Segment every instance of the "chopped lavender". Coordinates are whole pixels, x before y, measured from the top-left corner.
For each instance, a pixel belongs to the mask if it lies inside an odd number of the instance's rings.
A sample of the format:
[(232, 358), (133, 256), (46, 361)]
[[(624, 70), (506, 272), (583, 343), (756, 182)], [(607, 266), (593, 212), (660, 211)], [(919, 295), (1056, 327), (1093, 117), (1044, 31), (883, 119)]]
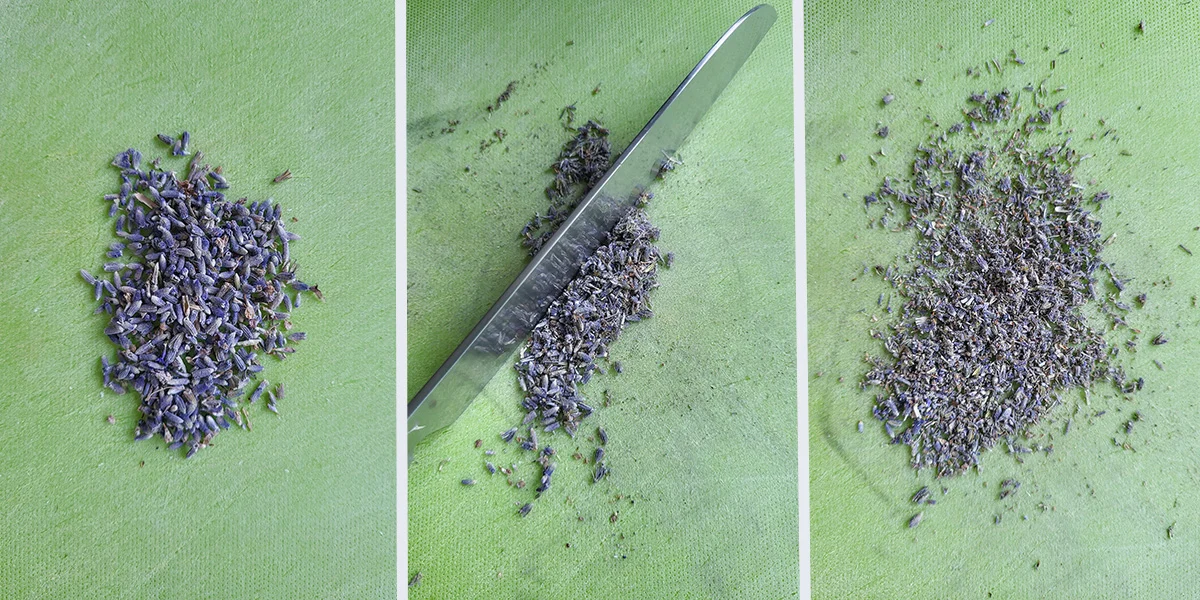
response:
[[(160, 434), (169, 448), (187, 447), (187, 457), (208, 446), (214, 437), (233, 422), (251, 428), (244, 407), (240, 416), (237, 398), (261, 367), (262, 355), (283, 359), (294, 350), (287, 342), (302, 339), (282, 333), (291, 327), (288, 314), (276, 311), (283, 301), (285, 287), (295, 279), (296, 265), (289, 255), (289, 243), (299, 238), (284, 228), (278, 203), (230, 201), (219, 190), (228, 187), (219, 170), (202, 163), (202, 154), (196, 151), (183, 180), (176, 172), (159, 169), (159, 158), (143, 169), (141, 153), (131, 148), (117, 155), (112, 164), (120, 170), (120, 193), (104, 196), (113, 203), (109, 213), (116, 218), (116, 235), (123, 240), (110, 246), (109, 257), (126, 257), (125, 261), (104, 265), (112, 281), (81, 271), (82, 278), (94, 287), (101, 304), (95, 311), (111, 315), (105, 334), (119, 347), (116, 362), (100, 359), (105, 386), (120, 394), (131, 388), (141, 395), (141, 417), (134, 434), (139, 441)], [(186, 155), (191, 136), (185, 131), (180, 137), (158, 136), (177, 155)], [(264, 380), (251, 395), (251, 403), (268, 386)]]
[[(578, 389), (603, 368), (596, 362), (608, 358), (608, 348), (628, 324), (653, 316), (648, 293), (657, 286), (657, 268), (668, 261), (655, 245), (660, 231), (652, 225), (644, 209), (653, 196), (649, 191), (640, 195), (636, 206), (628, 209), (592, 256), (587, 259), (559, 297), (552, 302), (542, 320), (536, 324), (514, 367), (523, 393), (524, 425), (534, 424), (546, 433), (561, 429), (573, 438), (582, 420), (595, 411)], [(584, 193), (608, 171), (611, 152), (606, 129), (590, 119), (564, 147), (553, 167), (555, 182), (547, 191), (552, 203), (547, 216), (538, 215), (521, 231), (524, 244), (534, 255), (568, 216)], [(547, 492), (555, 465), (547, 460), (554, 452), (547, 447), (542, 453), (543, 477), (536, 492)], [(592, 480), (600, 481), (609, 471), (600, 463)], [(599, 428), (600, 444), (608, 443), (607, 432)], [(530, 428), (530, 440), (536, 450), (536, 429)], [(507, 442), (515, 432), (515, 428), (502, 436)], [(603, 449), (596, 451), (597, 462), (604, 457)], [(584, 190), (572, 190), (579, 183)], [(673, 166), (679, 162), (671, 159), (668, 163)]]
[(956, 475), (977, 464), (981, 452), (1035, 424), (1060, 402), (1060, 393), (1108, 380), (1121, 387), (1125, 373), (1109, 363), (1110, 350), (1104, 337), (1087, 319), (1082, 309), (1091, 302), (1115, 327), (1128, 326), (1115, 309), (1129, 309), (1112, 296), (1099, 293), (1100, 275), (1106, 273), (1119, 292), (1121, 284), (1101, 255), (1100, 223), (1094, 212), (1107, 193), (1095, 195), (1090, 205), (1072, 173), (1083, 158), (1064, 142), (1044, 149), (1034, 148), (1030, 136), (1046, 129), (1051, 117), (1034, 95), (1037, 113), (1023, 120), (1014, 116), (1015, 105), (1006, 89), (991, 97), (986, 92), (970, 96), (969, 123), (996, 126), (996, 143), (983, 138), (962, 152), (949, 148), (945, 133), (918, 147), (908, 182), (890, 178), (865, 201), (884, 208), (878, 223), (916, 232), (916, 243), (903, 262), (875, 269), (903, 300), (890, 336), (875, 335), (884, 341), (885, 357), (873, 357), (863, 385), (879, 387), (873, 410), (893, 441), (911, 446), (913, 467), (934, 469), (939, 476)]
[[(581, 267), (575, 278), (549, 308), (546, 315), (533, 329), (530, 341), (522, 350), (515, 366), (525, 397), (526, 423), (536, 418), (547, 433), (561, 427), (573, 437), (581, 419), (593, 411), (576, 387), (588, 382), (593, 373), (602, 369), (595, 361), (608, 356), (607, 348), (627, 324), (653, 315), (649, 305), (649, 291), (657, 286), (657, 270), (661, 256), (656, 244), (659, 232), (650, 222), (643, 208), (653, 195), (647, 193), (642, 195), (638, 206), (630, 209), (607, 236), (607, 240)], [(556, 185), (547, 191), (554, 198), (566, 193), (566, 182), (593, 184), (606, 172), (609, 160), (608, 131), (590, 119), (565, 146), (555, 167)], [(543, 233), (542, 241), (552, 235), (561, 220)]]

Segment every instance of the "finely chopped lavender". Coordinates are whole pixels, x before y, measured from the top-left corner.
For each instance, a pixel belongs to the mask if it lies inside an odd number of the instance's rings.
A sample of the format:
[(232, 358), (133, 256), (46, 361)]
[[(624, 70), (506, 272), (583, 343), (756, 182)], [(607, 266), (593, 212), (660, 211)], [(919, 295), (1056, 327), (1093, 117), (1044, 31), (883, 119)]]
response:
[[(884, 341), (885, 357), (867, 357), (872, 367), (863, 384), (880, 388), (873, 411), (895, 443), (910, 445), (914, 468), (932, 468), (940, 476), (959, 474), (978, 463), (980, 452), (1036, 423), (1059, 402), (1060, 393), (1108, 380), (1129, 394), (1139, 386), (1125, 384), (1124, 371), (1111, 365), (1105, 337), (1089, 323), (1082, 309), (1090, 303), (1117, 328), (1126, 326), (1121, 316), (1130, 308), (1117, 300), (1123, 287), (1101, 255), (1100, 223), (1093, 213), (1108, 196), (1104, 191), (1087, 198), (1072, 173), (1083, 158), (1064, 142), (1036, 149), (1029, 138), (1051, 123), (1051, 110), (1042, 107), (1043, 88), (1033, 95), (1038, 112), (1020, 121), (1008, 92), (973, 95), (965, 117), (971, 126), (1013, 124), (1011, 129), (997, 129), (994, 144), (977, 135), (964, 152), (947, 148), (950, 137), (964, 130), (960, 123), (917, 149), (910, 181), (887, 179), (879, 190), (865, 197), (867, 206), (882, 206), (881, 227), (914, 230), (917, 242), (903, 264), (875, 267), (902, 300), (899, 318), (890, 335), (872, 334)], [(1118, 294), (1106, 294), (1099, 274), (1107, 273)]]
[[(304, 339), (304, 333), (285, 333), (291, 329), (290, 312), (305, 291), (321, 299), (321, 290), (296, 279), (296, 264), (290, 257), (289, 243), (299, 237), (284, 228), (279, 204), (226, 200), (223, 191), (229, 187), (219, 167), (212, 169), (196, 151), (184, 179), (160, 167), (158, 158), (144, 168), (141, 152), (131, 149), (117, 155), (113, 163), (121, 172), (120, 192), (104, 196), (112, 204), (109, 214), (116, 217), (116, 235), (123, 240), (112, 245), (108, 257), (126, 260), (105, 264), (112, 281), (81, 271), (82, 276), (94, 289), (99, 311), (112, 315), (105, 333), (119, 349), (115, 363), (101, 357), (104, 384), (120, 395), (131, 389), (141, 394), (141, 415), (135, 434), (139, 441), (159, 434), (172, 450), (187, 446), (186, 457), (207, 446), (219, 432), (234, 423), (249, 428), (249, 417), (243, 408), (240, 414), (237, 398), (262, 369), (261, 356), (284, 358), (295, 350), (287, 343)], [(253, 390), (249, 404), (267, 391), (269, 410), (283, 397), (283, 385), (271, 392), (265, 379)], [(186, 132), (177, 139), (159, 135), (175, 155), (186, 155), (190, 136)]]

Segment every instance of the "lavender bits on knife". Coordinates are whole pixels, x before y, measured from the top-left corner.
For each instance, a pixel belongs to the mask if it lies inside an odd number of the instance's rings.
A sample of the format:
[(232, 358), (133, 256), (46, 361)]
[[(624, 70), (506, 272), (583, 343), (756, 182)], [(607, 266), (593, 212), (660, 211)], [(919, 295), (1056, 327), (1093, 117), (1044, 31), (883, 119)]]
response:
[(556, 177), (552, 185), (546, 188), (546, 193), (552, 204), (545, 215), (536, 214), (521, 231), (523, 245), (528, 248), (530, 256), (535, 255), (571, 213), (588, 190), (597, 183), (610, 166), (611, 148), (607, 139), (608, 131), (592, 119), (576, 130), (577, 135), (565, 144), (558, 158), (550, 167)]
[(659, 234), (642, 209), (634, 208), (620, 221), (609, 235), (609, 241), (584, 263), (576, 277), (550, 306), (544, 319), (535, 325), (529, 343), (522, 348), (515, 367), (526, 395), (523, 406), (526, 411), (537, 411), (546, 432), (561, 428), (573, 436), (582, 418), (593, 412), (576, 387), (588, 382), (594, 373), (602, 369), (595, 361), (608, 356), (608, 348), (627, 324), (653, 315), (649, 305), (649, 292), (657, 286), (658, 249), (654, 244)]
[[(221, 190), (229, 187), (220, 169), (202, 163), (202, 153), (194, 152), (185, 176), (159, 167), (160, 158), (145, 166), (138, 150), (130, 149), (118, 154), (112, 164), (120, 170), (120, 192), (106, 195), (120, 242), (111, 245), (107, 257), (117, 260), (104, 266), (111, 278), (80, 272), (101, 303), (96, 312), (111, 315), (105, 334), (119, 347), (115, 362), (100, 358), (105, 386), (120, 394), (130, 389), (139, 393), (141, 418), (135, 432), (137, 441), (160, 435), (170, 449), (186, 448), (186, 457), (209, 445), (218, 433), (236, 423), (249, 429), (249, 416), (237, 401), (262, 366), (260, 358), (270, 355), (282, 360), (296, 349), (288, 344), (305, 338), (301, 332), (291, 333), (290, 307), (298, 306), (301, 293), (312, 293), (320, 299), (317, 288), (296, 280), (296, 263), (290, 257), (289, 243), (299, 238), (284, 228), (279, 204), (227, 200)], [(186, 131), (178, 138), (157, 136), (176, 155), (187, 155), (190, 136)], [(270, 410), (284, 397), (282, 383), (276, 393), (268, 390)], [(270, 385), (262, 381), (248, 399), (252, 404)]]
[[(608, 358), (608, 349), (628, 324), (653, 316), (648, 293), (658, 285), (658, 266), (668, 261), (656, 246), (660, 231), (652, 225), (644, 209), (654, 195), (643, 191), (606, 237), (602, 245), (587, 259), (563, 292), (551, 304), (542, 320), (533, 327), (528, 343), (521, 348), (515, 367), (523, 393), (524, 425), (531, 425), (529, 438), (522, 443), (523, 450), (537, 450), (537, 428), (548, 434), (560, 429), (574, 438), (582, 419), (595, 412), (577, 388), (605, 369), (597, 362)], [(522, 231), (523, 244), (535, 255), (575, 207), (580, 199), (609, 168), (611, 150), (606, 138), (608, 131), (594, 121), (588, 121), (566, 145), (551, 168), (556, 182), (546, 191), (552, 202), (547, 216), (536, 216)], [(548, 445), (537, 459), (543, 470), (537, 494), (548, 492), (556, 465), (548, 460), (555, 453)], [(603, 461), (605, 450), (596, 448), (592, 481), (597, 483), (611, 472)], [(515, 427), (500, 435), (505, 442), (511, 441), (517, 431)], [(600, 444), (608, 443), (608, 434), (601, 427), (598, 431)], [(619, 362), (612, 365), (619, 372)]]

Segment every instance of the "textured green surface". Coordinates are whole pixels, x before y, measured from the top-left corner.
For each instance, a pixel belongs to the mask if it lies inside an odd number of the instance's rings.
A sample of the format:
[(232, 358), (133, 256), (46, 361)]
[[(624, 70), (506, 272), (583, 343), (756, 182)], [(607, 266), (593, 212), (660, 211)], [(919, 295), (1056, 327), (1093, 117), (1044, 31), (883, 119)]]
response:
[[(150, 7), (143, 3), (3, 3), (0, 14), (0, 268), (0, 569), (0, 598), (359, 598), (395, 596), (394, 91), (392, 5), (273, 6), (217, 0)], [(113, 352), (79, 269), (98, 271), (113, 231), (102, 196), (120, 184), (111, 156), (132, 145), (153, 156), (163, 151), (153, 134), (187, 129), (210, 163), (223, 165), (234, 194), (279, 200), (290, 227), (304, 238), (292, 247), (304, 278), (325, 289), (327, 303), (307, 302), (293, 320), (310, 337), (288, 361), (266, 360), (265, 376), (288, 387), (277, 418), (258, 403), (251, 412), (254, 432), (229, 430), (187, 462), (157, 439), (135, 444), (136, 398), (102, 391), (98, 356)], [(287, 167), (296, 178), (275, 187), (267, 182)]]
[[(561, 433), (541, 437), (560, 450), (553, 488), (534, 502), (535, 468), (497, 436), (520, 421), (519, 393), (512, 370), (502, 370), (454, 426), (418, 447), (409, 469), (409, 574), (424, 573), (414, 598), (618, 597), (691, 598), (793, 597), (798, 588), (793, 143), (790, 6), (777, 4), (781, 18), (678, 153), (686, 164), (659, 186), (649, 212), (662, 231), (661, 246), (679, 256), (652, 296), (656, 317), (629, 328), (611, 351), (625, 366), (625, 374), (598, 376), (583, 392), (598, 400), (602, 389), (611, 389), (615, 401), (587, 420), (608, 428), (610, 479), (591, 486), (591, 468), (569, 458), (575, 450), (591, 453), (590, 426), (574, 444)], [(545, 208), (546, 168), (568, 136), (557, 120), (562, 107), (575, 101), (579, 118), (597, 117), (611, 129), (615, 147), (626, 145), (722, 32), (752, 5), (722, 2), (697, 10), (693, 3), (596, 2), (566, 8), (546, 1), (514, 11), (509, 5), (410, 4), (408, 10), (408, 187), (408, 239), (409, 395), (414, 394), (525, 264), (516, 234), (531, 214)], [(517, 476), (530, 484), (518, 492), (484, 470), (484, 449), (496, 448), (496, 465), (518, 464)], [(514, 79), (518, 88), (500, 111), (489, 115), (484, 108)], [(498, 128), (507, 130), (505, 141), (480, 152), (480, 142)], [(514, 511), (527, 500), (535, 503), (532, 514), (521, 520)], [(461, 121), (453, 134), (440, 134), (448, 119)], [(469, 489), (458, 484), (466, 476), (480, 481)]]
[[(1104, 3), (1049, 3), (990, 10), (977, 3), (960, 2), (866, 8), (843, 2), (813, 2), (805, 11), (805, 63), (810, 434), (812, 588), (816, 597), (1004, 598), (1179, 597), (1199, 587), (1200, 516), (1195, 358), (1200, 332), (1200, 256), (1188, 256), (1176, 245), (1200, 246), (1194, 191), (1199, 180), (1198, 125), (1188, 100), (1197, 94), (1197, 6), (1181, 2), (1144, 10)], [(1000, 448), (984, 454), (981, 471), (938, 483), (909, 469), (907, 447), (893, 447), (869, 413), (874, 390), (860, 391), (864, 351), (881, 352), (881, 345), (867, 336), (883, 282), (862, 274), (863, 265), (888, 264), (912, 238), (867, 228), (862, 200), (886, 175), (904, 173), (914, 145), (928, 133), (927, 114), (949, 127), (970, 92), (1036, 84), (1048, 76), (1047, 87), (1068, 86), (1056, 99), (1071, 99), (1061, 125), (1075, 128), (1073, 147), (1096, 155), (1077, 171), (1081, 182), (1094, 178), (1114, 196), (1099, 213), (1106, 234), (1118, 235), (1104, 254), (1121, 273), (1135, 278), (1122, 299), (1148, 291), (1149, 306), (1128, 320), (1146, 332), (1136, 355), (1122, 354), (1132, 377), (1145, 376), (1146, 389), (1129, 402), (1097, 389), (1088, 405), (1072, 394), (1030, 443), (1054, 443), (1054, 454), (1029, 456), (1022, 466)], [(1014, 48), (1027, 65), (1006, 64), (1004, 73), (967, 80), (966, 69), (994, 57), (1002, 63)], [(939, 504), (925, 508), (923, 522), (914, 530), (904, 526), (917, 509), (907, 500), (923, 484), (932, 485)], [(1114, 447), (1113, 438), (1125, 442), (1122, 425), (1136, 409), (1146, 417), (1128, 439), (1135, 452)], [(1014, 498), (997, 500), (998, 482), (1013, 476), (1024, 484)], [(1120, 140), (1088, 141), (1102, 117)], [(1173, 342), (1152, 348), (1147, 339), (1162, 330)], [(877, 120), (892, 127), (886, 141), (873, 136)], [(886, 147), (889, 155), (873, 167), (866, 155)], [(1079, 405), (1073, 429), (1063, 436), (1064, 421)], [(878, 101), (889, 90), (897, 99), (885, 108)], [(1109, 339), (1122, 342), (1128, 335), (1116, 331)], [(1144, 18), (1146, 34), (1134, 32)], [(1165, 531), (1176, 522), (1174, 540)]]

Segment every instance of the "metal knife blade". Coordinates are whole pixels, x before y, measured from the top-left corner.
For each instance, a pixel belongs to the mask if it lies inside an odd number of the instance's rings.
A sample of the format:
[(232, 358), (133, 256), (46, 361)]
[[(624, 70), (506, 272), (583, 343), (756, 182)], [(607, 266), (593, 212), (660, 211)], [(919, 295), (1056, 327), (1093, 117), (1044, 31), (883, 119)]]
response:
[(601, 244), (604, 236), (654, 179), (663, 156), (671, 157), (751, 54), (777, 18), (776, 10), (765, 4), (753, 8), (734, 23), (697, 64), (605, 174), (470, 333), (432, 377), (408, 404), (408, 447), (410, 460), (414, 446), (428, 435), (453, 423), (501, 368), (585, 262)]

